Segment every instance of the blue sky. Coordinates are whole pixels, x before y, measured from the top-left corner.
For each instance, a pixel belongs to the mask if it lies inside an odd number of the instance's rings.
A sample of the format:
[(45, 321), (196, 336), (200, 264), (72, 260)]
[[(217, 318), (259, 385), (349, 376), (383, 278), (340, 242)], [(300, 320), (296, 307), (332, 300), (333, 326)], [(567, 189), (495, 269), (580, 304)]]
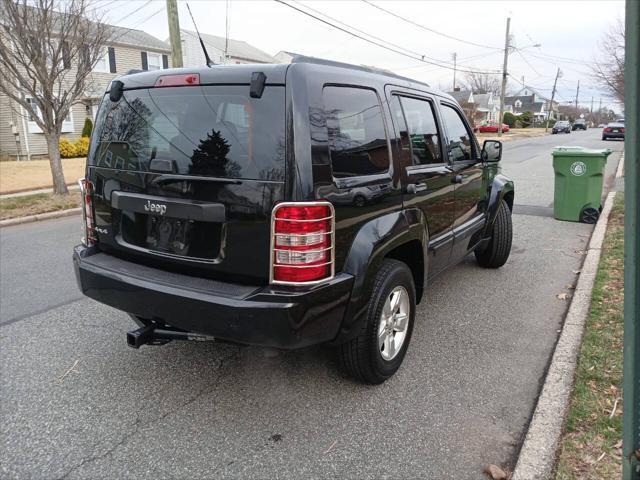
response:
[[(624, 18), (624, 1), (394, 1), (370, 0), (374, 4), (440, 33), (430, 32), (402, 21), (360, 0), (299, 2), (295, 0), (284, 0), (290, 4), (316, 15), (321, 12), (353, 28), (370, 34), (413, 52), (410, 56), (422, 55), (450, 68), (452, 53), (456, 52), (460, 69), (475, 69), (485, 71), (499, 71), (502, 67), (506, 20), (510, 16), (514, 44), (524, 50), (513, 52), (509, 57), (509, 73), (516, 78), (550, 96), (556, 70), (559, 66), (563, 73), (558, 85), (557, 99), (563, 102), (574, 101), (577, 81), (580, 80), (579, 104), (589, 107), (593, 96), (596, 108), (602, 96), (602, 103), (616, 110), (621, 110), (592, 79), (589, 67), (597, 54), (600, 37), (616, 20)], [(426, 64), (357, 39), (274, 1), (233, 1), (229, 2), (229, 34), (231, 38), (246, 41), (270, 54), (283, 50), (353, 63), (378, 66), (427, 82), (438, 88), (450, 91), (454, 75), (451, 69)], [(139, 1), (101, 0), (109, 22), (126, 27), (142, 29), (164, 40), (169, 36), (163, 0)], [(224, 36), (227, 1), (189, 1), (201, 32)], [(181, 27), (193, 30), (193, 24), (188, 14), (185, 2), (178, 0)], [(480, 45), (473, 45), (449, 38), (447, 35)], [(519, 85), (512, 80), (509, 88), (514, 89)], [(458, 81), (465, 76), (458, 72)], [(529, 47), (539, 43), (542, 47)]]

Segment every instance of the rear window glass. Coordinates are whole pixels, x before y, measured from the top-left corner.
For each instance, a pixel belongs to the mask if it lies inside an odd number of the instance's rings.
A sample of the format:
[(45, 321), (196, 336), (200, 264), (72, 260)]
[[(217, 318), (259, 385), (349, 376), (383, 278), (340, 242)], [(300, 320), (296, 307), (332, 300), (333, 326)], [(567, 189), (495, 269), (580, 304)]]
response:
[(329, 144), (333, 175), (337, 178), (376, 174), (386, 172), (389, 167), (389, 154), (386, 134), (382, 116), (382, 111), (377, 94), (372, 90), (359, 88), (326, 86), (323, 91), (323, 97), (329, 140)]
[(249, 97), (249, 85), (162, 88), (125, 91), (121, 101), (113, 103), (106, 96), (99, 111), (89, 160), (91, 165), (126, 170), (153, 171), (160, 165), (162, 173), (170, 173), (248, 179), (283, 180), (285, 145), (285, 108), (284, 87), (266, 87), (262, 97), (258, 99)]

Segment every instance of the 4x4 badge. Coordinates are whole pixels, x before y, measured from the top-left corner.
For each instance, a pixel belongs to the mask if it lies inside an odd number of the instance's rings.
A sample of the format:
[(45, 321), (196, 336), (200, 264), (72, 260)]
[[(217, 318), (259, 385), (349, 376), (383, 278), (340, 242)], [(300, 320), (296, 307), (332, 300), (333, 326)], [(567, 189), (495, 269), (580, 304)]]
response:
[(146, 211), (157, 213), (161, 214), (159, 215), (163, 215), (165, 214), (167, 210), (167, 206), (163, 204), (160, 204), (152, 203), (148, 200), (146, 205), (144, 205), (145, 212)]

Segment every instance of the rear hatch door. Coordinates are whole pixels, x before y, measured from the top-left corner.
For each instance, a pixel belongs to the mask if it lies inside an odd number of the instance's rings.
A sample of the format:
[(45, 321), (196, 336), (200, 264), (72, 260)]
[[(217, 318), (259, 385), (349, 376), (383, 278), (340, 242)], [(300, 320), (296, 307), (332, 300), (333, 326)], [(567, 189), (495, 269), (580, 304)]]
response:
[(239, 281), (266, 283), (269, 271), (270, 219), (273, 204), (283, 199), (285, 162), (285, 86), (266, 86), (260, 99), (249, 96), (249, 85), (231, 85), (225, 84), (126, 89), (119, 100), (114, 102), (106, 94), (99, 109), (89, 157), (89, 178), (94, 184), (94, 201), (99, 248), (141, 263), (196, 275)]

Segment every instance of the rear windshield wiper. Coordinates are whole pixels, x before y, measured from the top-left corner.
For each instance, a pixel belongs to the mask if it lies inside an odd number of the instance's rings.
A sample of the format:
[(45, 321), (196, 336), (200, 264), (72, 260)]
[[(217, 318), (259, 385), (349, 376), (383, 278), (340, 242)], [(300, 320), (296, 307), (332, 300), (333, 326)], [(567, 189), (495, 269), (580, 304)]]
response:
[(202, 176), (187, 175), (169, 174), (164, 174), (166, 175), (161, 175), (155, 178), (151, 181), (151, 185), (158, 185), (175, 182), (184, 181), (212, 182), (213, 183), (238, 184), (242, 184), (242, 180), (216, 177)]

